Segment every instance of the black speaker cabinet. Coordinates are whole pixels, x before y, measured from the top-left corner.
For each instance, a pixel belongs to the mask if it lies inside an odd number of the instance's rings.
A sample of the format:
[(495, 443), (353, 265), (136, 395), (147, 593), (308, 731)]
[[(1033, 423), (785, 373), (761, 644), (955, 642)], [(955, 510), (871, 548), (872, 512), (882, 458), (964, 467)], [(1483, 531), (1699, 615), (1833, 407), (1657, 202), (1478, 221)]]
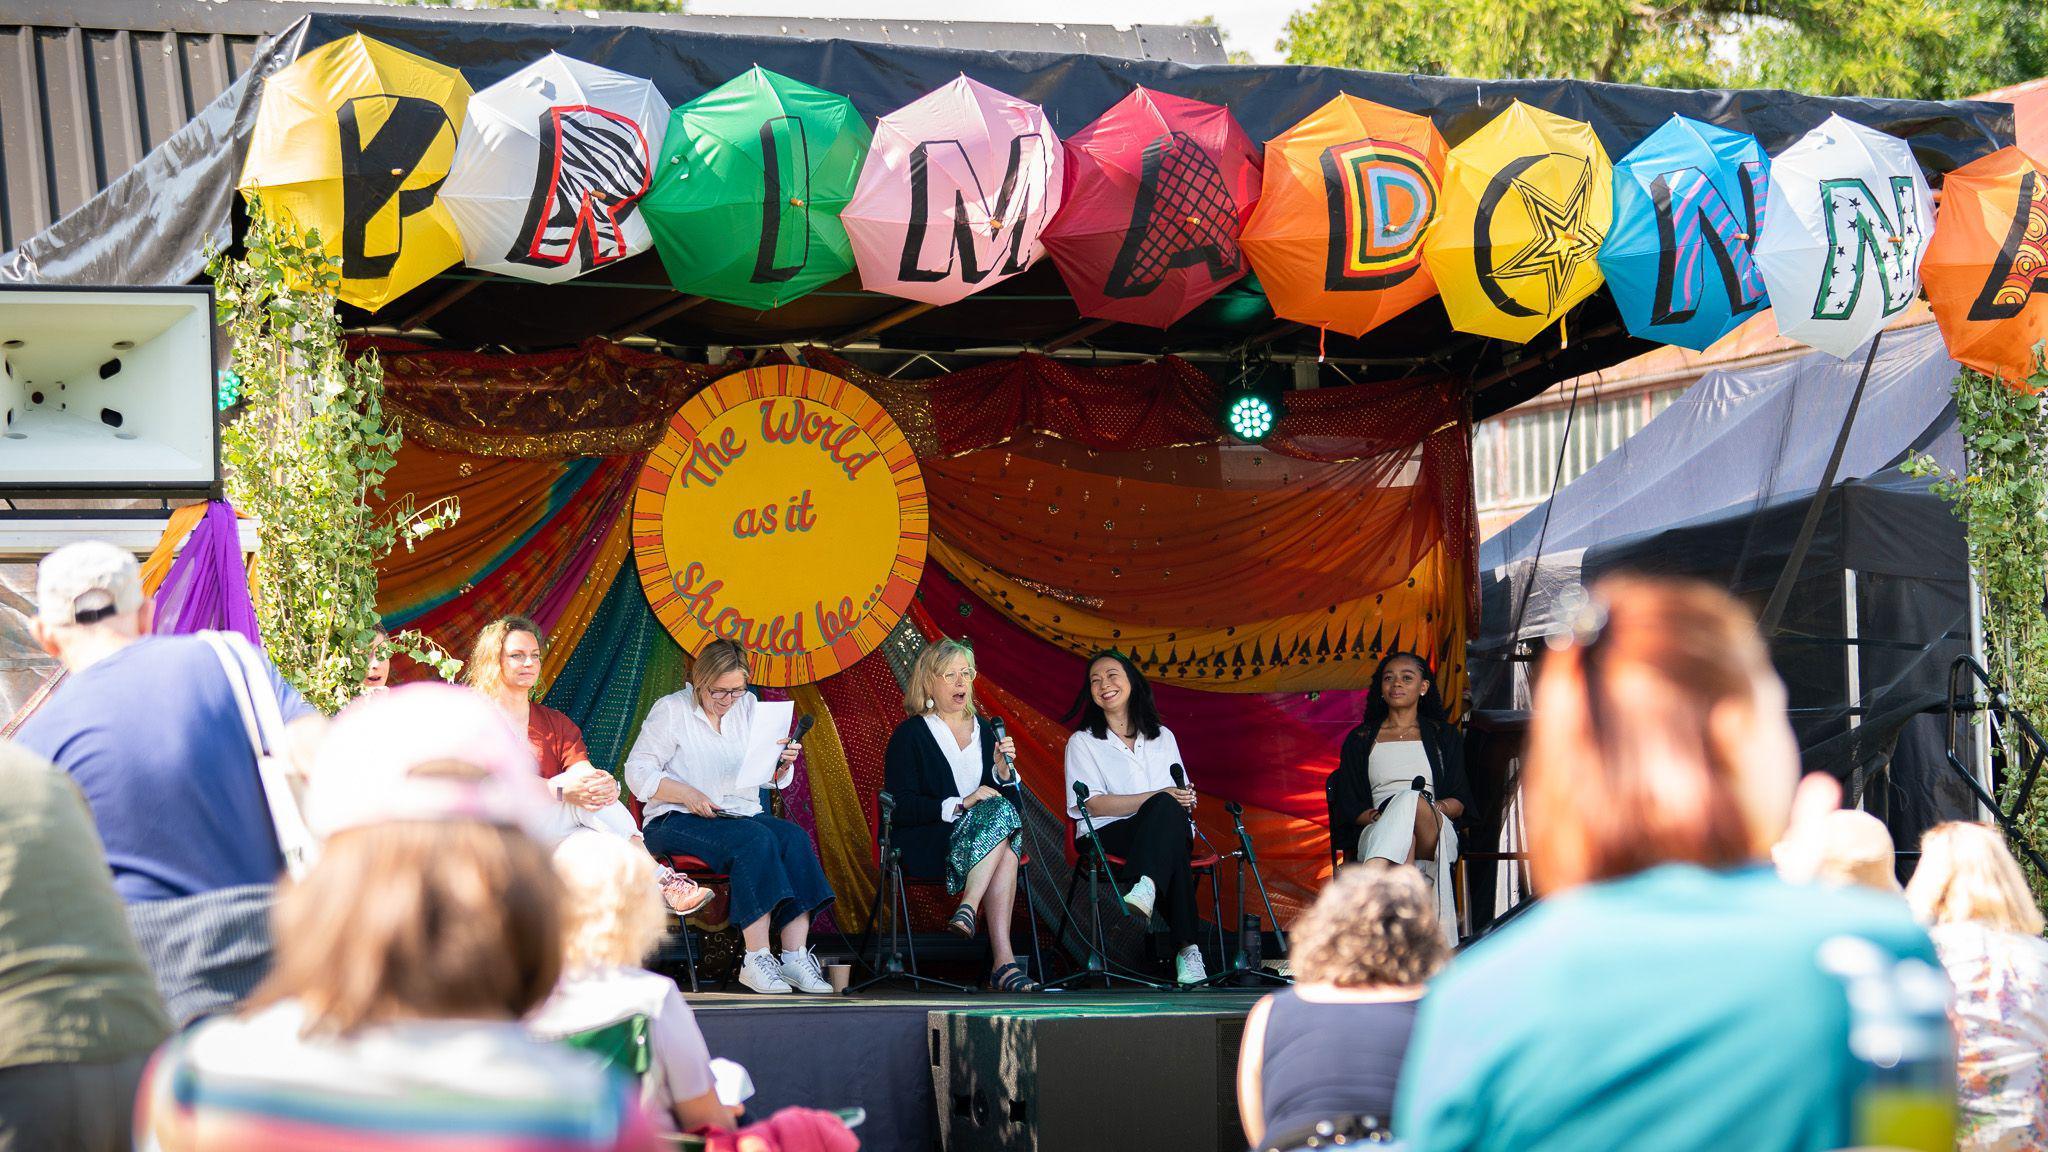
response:
[(1152, 1013), (1096, 1007), (931, 1012), (929, 1019), (930, 1050), (942, 1152), (1142, 1152), (1153, 1148), (1181, 1152), (1223, 1152), (1244, 1147), (1235, 1096), (1235, 1071), (1249, 999), (1243, 1005), (1214, 1011), (1180, 1010)]

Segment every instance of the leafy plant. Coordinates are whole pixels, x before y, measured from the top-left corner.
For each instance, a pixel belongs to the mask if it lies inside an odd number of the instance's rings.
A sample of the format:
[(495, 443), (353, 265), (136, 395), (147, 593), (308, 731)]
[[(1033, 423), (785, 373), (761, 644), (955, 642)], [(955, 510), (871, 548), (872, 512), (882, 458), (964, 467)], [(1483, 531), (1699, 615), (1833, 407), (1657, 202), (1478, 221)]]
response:
[[(460, 507), (449, 497), (417, 509), (409, 496), (381, 510), (382, 482), (393, 465), (402, 434), (381, 411), (382, 369), (375, 356), (348, 357), (335, 304), (340, 262), (324, 253), (317, 232), (305, 232), (252, 198), (244, 253), (239, 259), (215, 250), (209, 260), (220, 320), (232, 341), (230, 372), (241, 411), (221, 433), (228, 494), (233, 505), (256, 518), (260, 549), (253, 597), (267, 652), (285, 676), (313, 705), (332, 712), (358, 694), (378, 629), (376, 563), (400, 543), (410, 552), (421, 538), (456, 521)], [(459, 674), (462, 664), (417, 631), (392, 635), (391, 648), (431, 667), (444, 680)]]
[[(2039, 724), (2048, 716), (2048, 563), (2048, 411), (2039, 392), (2048, 386), (2041, 344), (2034, 348), (2034, 370), (2021, 387), (1965, 369), (1954, 383), (1959, 423), (1966, 450), (1966, 473), (1945, 471), (1925, 455), (1909, 463), (1909, 473), (1937, 477), (1932, 491), (1950, 502), (1964, 522), (1970, 560), (1985, 601), (1984, 628), (1988, 671), (2017, 709)], [(2035, 844), (2048, 843), (2048, 777), (2038, 781), (2020, 825)], [(2016, 798), (2019, 773), (2008, 773), (1999, 798), (2008, 808)], [(2037, 897), (2048, 898), (2048, 876), (2034, 878)], [(2016, 750), (2007, 749), (2007, 763), (2017, 763)]]

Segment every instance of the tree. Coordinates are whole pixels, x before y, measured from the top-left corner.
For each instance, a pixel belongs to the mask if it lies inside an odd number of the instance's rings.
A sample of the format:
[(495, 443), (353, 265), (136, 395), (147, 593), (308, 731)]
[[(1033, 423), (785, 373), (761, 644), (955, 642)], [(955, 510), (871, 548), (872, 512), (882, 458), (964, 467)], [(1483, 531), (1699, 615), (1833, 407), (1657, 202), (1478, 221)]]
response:
[(1627, 0), (1320, 0), (1289, 18), (1284, 45), (1289, 61), (1385, 71), (1464, 76), (1576, 78), (1680, 87), (1779, 87), (1820, 94), (1952, 98), (2029, 79), (2048, 71), (2048, 5), (2036, 0), (1684, 0), (1666, 7)]

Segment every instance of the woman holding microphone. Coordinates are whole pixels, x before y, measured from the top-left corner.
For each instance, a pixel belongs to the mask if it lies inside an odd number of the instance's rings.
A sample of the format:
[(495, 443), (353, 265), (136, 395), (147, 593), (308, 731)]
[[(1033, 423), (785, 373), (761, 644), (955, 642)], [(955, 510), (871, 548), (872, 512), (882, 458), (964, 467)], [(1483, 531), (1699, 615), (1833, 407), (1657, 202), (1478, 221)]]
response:
[[(711, 640), (694, 658), (691, 682), (654, 703), (623, 766), (628, 786), (645, 807), (643, 831), (649, 851), (662, 855), (693, 855), (730, 877), (731, 921), (740, 925), (746, 953), (740, 968), (739, 980), (755, 992), (830, 994), (831, 987), (807, 945), (811, 917), (834, 897), (808, 835), (800, 826), (764, 813), (758, 792), (736, 786), (756, 708), (747, 688), (747, 659), (737, 641)], [(774, 787), (788, 786), (801, 745), (785, 739)], [(771, 932), (780, 936), (780, 961), (769, 950)]]
[(974, 936), (979, 918), (987, 921), (994, 966), (988, 982), (993, 991), (1014, 993), (1038, 990), (1016, 958), (1010, 932), (1021, 858), (1022, 825), (1017, 809), (1000, 790), (1015, 784), (1014, 742), (977, 720), (972, 691), (976, 670), (971, 647), (950, 638), (925, 647), (914, 667), (904, 701), (909, 718), (895, 728), (885, 754), (885, 784), (894, 801), (893, 836), (906, 875), (929, 878), (944, 875), (948, 891), (960, 895), (947, 929), (966, 939)]
[(1077, 848), (1085, 858), (1092, 850), (1074, 791), (1076, 783), (1087, 786), (1087, 812), (1102, 851), (1124, 858), (1133, 881), (1123, 901), (1148, 920), (1157, 906), (1166, 922), (1176, 954), (1176, 976), (1179, 984), (1197, 984), (1208, 977), (1199, 945), (1195, 882), (1190, 866), (1192, 838), (1191, 818), (1197, 794), (1188, 786), (1175, 737), (1160, 723), (1148, 681), (1124, 655), (1108, 650), (1091, 658), (1084, 688), (1069, 716), (1081, 722), (1066, 746), (1065, 771), (1069, 800), (1068, 815), (1077, 822)]

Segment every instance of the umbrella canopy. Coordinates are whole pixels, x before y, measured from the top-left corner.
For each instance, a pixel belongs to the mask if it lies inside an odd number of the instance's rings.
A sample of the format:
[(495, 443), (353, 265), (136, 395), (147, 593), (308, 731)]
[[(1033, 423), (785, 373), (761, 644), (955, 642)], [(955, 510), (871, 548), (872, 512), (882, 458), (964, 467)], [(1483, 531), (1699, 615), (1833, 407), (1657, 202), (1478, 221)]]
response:
[(840, 215), (854, 191), (870, 142), (870, 133), (849, 99), (757, 67), (675, 110), (658, 168), (659, 177), (642, 208), (671, 281), (682, 292), (763, 311), (788, 303), (852, 271), (853, 255)]
[(1138, 88), (1066, 142), (1062, 209), (1043, 233), (1043, 241), (1083, 316), (1165, 328), (1248, 270), (1237, 239), (1260, 194), (1259, 152), (1225, 107)]
[(639, 209), (667, 128), (669, 109), (652, 82), (552, 52), (478, 93), (469, 105), (452, 170), (442, 194), (462, 238), (465, 260), (470, 266), (528, 280), (559, 283), (646, 250), (652, 243)]
[(1591, 126), (1517, 101), (1475, 134), (1449, 151), (1442, 211), (1425, 242), (1425, 258), (1443, 296), (1448, 317), (1457, 330), (1519, 343), (1527, 342), (1599, 288), (1603, 279), (1596, 257), (1612, 221), (1611, 164)]
[(1422, 257), (1424, 236), (1437, 215), (1446, 161), (1446, 145), (1430, 119), (1341, 94), (1267, 143), (1262, 196), (1240, 240), (1277, 317), (1357, 337), (1437, 293), (1436, 283)]
[(1907, 143), (1833, 114), (1773, 160), (1764, 222), (1755, 251), (1782, 335), (1839, 357), (1846, 357), (1880, 331), (1888, 318), (1907, 307), (1919, 289), (1918, 265), (1935, 221), (1931, 194)]
[(299, 57), (267, 80), (239, 187), (245, 196), (259, 196), (270, 210), (289, 215), (301, 229), (317, 231), (328, 254), (341, 260), (339, 299), (372, 312), (454, 264), (463, 254), (455, 227), (438, 193), (450, 170), (471, 89), (458, 71), (357, 33)]
[(1765, 208), (1769, 161), (1755, 137), (1675, 115), (1616, 164), (1614, 178), (1614, 221), (1597, 260), (1630, 332), (1640, 338), (1702, 351), (1764, 307), (1768, 295), (1753, 253)]
[(1042, 255), (1041, 233), (1061, 204), (1063, 154), (1041, 108), (963, 76), (879, 120), (854, 197), (841, 214), (865, 288), (935, 305), (950, 304), (1025, 270)]
[(2007, 147), (1956, 169), (1945, 178), (1941, 211), (1921, 267), (1934, 313), (1953, 359), (1981, 372), (2017, 384), (2034, 371), (2034, 345), (2048, 337), (2048, 169), (2017, 147)]

